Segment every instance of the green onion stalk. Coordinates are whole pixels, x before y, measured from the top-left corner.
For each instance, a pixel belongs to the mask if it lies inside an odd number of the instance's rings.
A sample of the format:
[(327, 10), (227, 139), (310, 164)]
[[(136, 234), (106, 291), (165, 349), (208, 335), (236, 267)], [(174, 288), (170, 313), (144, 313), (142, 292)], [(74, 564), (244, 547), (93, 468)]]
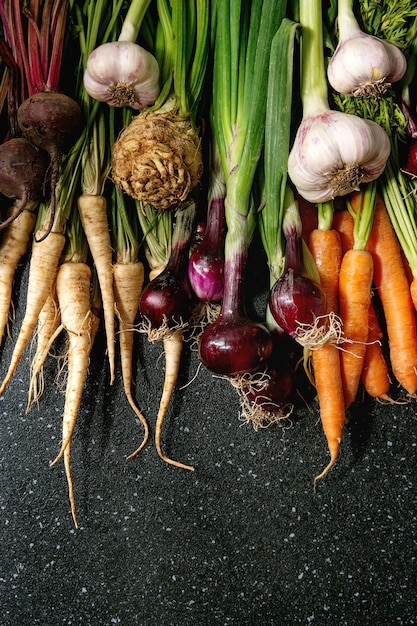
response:
[(112, 154), (112, 179), (123, 191), (144, 205), (150, 205), (159, 210), (178, 210), (197, 188), (201, 179), (203, 167), (199, 126), (200, 122), (201, 99), (205, 82), (209, 47), (210, 25), (209, 0), (158, 0), (155, 33), (155, 47), (152, 51), (159, 64), (161, 89), (154, 105), (145, 108), (135, 116), (114, 144)]
[[(282, 227), (284, 215), (289, 204), (294, 203), (294, 197), (288, 184), (287, 165), (290, 143), (290, 133), (292, 113), (293, 79), (293, 67), (296, 37), (299, 25), (291, 19), (284, 18), (272, 41), (268, 76), (264, 151), (258, 172), (263, 200), (257, 218), (261, 241), (266, 255), (269, 273), (269, 284), (271, 289), (283, 273), (285, 262), (285, 240)], [(288, 357), (290, 351), (288, 336), (274, 319), (268, 303), (265, 322), (273, 341), (273, 349), (264, 369), (254, 374), (237, 388), (241, 403), (241, 420), (252, 424), (255, 430), (277, 423), (291, 414), (293, 406), (289, 400), (294, 384), (294, 373)]]
[(232, 0), (225, 0), (217, 3), (215, 28), (212, 109), (212, 128), (219, 151), (226, 186), (225, 203), (225, 215), (227, 230), (225, 241), (224, 287), (220, 314), (216, 321), (207, 327), (200, 338), (199, 355), (202, 362), (213, 373), (225, 376), (239, 385), (239, 379), (259, 370), (264, 366), (272, 351), (272, 339), (266, 326), (249, 319), (246, 311), (244, 290), (245, 272), (249, 247), (256, 225), (256, 214), (253, 192), (254, 180), (264, 143), (267, 86), (272, 41), (286, 13), (286, 2), (273, 0), (258, 3), (236, 2)]

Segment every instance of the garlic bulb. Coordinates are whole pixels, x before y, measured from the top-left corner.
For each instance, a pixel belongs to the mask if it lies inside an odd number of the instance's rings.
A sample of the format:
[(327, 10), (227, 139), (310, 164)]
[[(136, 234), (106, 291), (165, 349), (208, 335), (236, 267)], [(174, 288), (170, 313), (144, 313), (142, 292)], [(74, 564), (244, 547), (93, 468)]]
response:
[(336, 91), (345, 95), (357, 97), (377, 97), (385, 92), (393, 83), (398, 81), (404, 76), (407, 66), (406, 58), (400, 49), (394, 44), (363, 32), (360, 28), (351, 8), (351, 0), (339, 0), (338, 20), (339, 30), (339, 42), (335, 51), (328, 64), (327, 75), (329, 82)]
[(358, 188), (361, 183), (369, 182), (378, 178), (383, 171), (390, 152), (390, 140), (385, 131), (375, 122), (352, 115), (328, 109), (315, 115), (305, 117), (299, 126), (288, 160), (288, 174), (300, 195), (308, 201), (316, 203), (329, 201), (337, 196), (343, 196)]
[(84, 78), (84, 86), (88, 94), (94, 99), (105, 102), (114, 107), (122, 107), (127, 106), (135, 110), (139, 110), (154, 103), (159, 93), (159, 66), (154, 56), (136, 43), (125, 41), (118, 41), (103, 44), (94, 49), (88, 58)]

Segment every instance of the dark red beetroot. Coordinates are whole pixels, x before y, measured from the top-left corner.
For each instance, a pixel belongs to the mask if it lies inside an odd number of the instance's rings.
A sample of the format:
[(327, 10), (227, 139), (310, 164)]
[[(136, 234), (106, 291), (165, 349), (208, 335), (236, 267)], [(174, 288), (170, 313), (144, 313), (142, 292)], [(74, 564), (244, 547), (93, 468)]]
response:
[(24, 138), (13, 138), (0, 145), (0, 193), (10, 199), (15, 200), (16, 212), (0, 224), (0, 230), (19, 215), (27, 206), (28, 202), (36, 201), (42, 194), (48, 163), (46, 155)]
[(82, 115), (79, 105), (71, 98), (64, 94), (51, 91), (41, 91), (27, 98), (20, 106), (17, 112), (17, 121), (23, 136), (34, 145), (48, 153), (51, 166), (50, 179), (51, 201), (51, 224), (48, 233), (52, 225), (55, 214), (55, 194), (61, 158), (63, 153), (67, 151), (75, 141), (81, 129)]

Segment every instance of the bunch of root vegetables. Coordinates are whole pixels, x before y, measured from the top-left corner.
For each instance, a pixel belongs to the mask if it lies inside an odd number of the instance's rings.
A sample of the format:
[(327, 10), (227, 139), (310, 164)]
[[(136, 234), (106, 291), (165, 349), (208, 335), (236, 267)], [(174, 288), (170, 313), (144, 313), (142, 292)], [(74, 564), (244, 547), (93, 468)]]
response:
[[(134, 0), (130, 3), (106, 1), (32, 0), (26, 3), (4, 0), (0, 6), (0, 100), (2, 128), (0, 151), (0, 337), (5, 343), (8, 325), (16, 338), (9, 367), (0, 389), (3, 395), (29, 343), (37, 341), (29, 372), (28, 412), (35, 402), (41, 410), (45, 363), (59, 336), (66, 334), (66, 385), (61, 444), (51, 465), (64, 461), (73, 521), (78, 526), (71, 468), (71, 445), (97, 331), (104, 329), (109, 382), (113, 384), (119, 362), (127, 400), (143, 431), (128, 458), (136, 457), (150, 438), (149, 417), (141, 411), (140, 384), (135, 387), (132, 357), (135, 341), (161, 342), (165, 356), (165, 377), (155, 429), (155, 446), (163, 461), (192, 472), (195, 468), (165, 455), (162, 445), (162, 427), (177, 381), (184, 342), (195, 344), (203, 368), (229, 381), (239, 395), (241, 418), (257, 430), (277, 423), (294, 413), (300, 370), (314, 390), (331, 459), (314, 479), (314, 487), (336, 462), (349, 409), (366, 394), (382, 402), (412, 401), (417, 391), (417, 351), (416, 308), (417, 250), (416, 114), (417, 4), (412, 2), (277, 0), (254, 2), (223, 0)], [(252, 319), (248, 310), (252, 242), (261, 246), (256, 268), (266, 274), (270, 290), (259, 319)], [(10, 321), (15, 271), (26, 254), (30, 259), (26, 309), (18, 332)]]

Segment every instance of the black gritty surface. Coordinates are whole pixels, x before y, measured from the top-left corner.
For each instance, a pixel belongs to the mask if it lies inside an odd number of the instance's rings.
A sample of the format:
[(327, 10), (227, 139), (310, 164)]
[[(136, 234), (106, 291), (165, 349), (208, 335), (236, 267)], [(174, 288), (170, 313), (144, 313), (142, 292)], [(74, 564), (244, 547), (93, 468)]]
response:
[[(109, 388), (105, 357), (98, 342), (93, 354), (88, 381), (73, 442), (72, 462), (80, 527), (76, 532), (70, 515), (63, 464), (49, 467), (59, 448), (63, 394), (55, 385), (56, 363), (48, 360), (45, 392), (38, 405), (25, 415), (28, 379), (29, 349), (17, 370), (16, 377), (0, 401), (0, 496), (1, 518), (0, 559), (0, 626), (122, 625), (127, 626), (282, 626), (295, 624), (325, 626), (402, 626), (417, 624), (416, 441), (416, 404), (386, 406), (372, 402), (358, 409), (345, 431), (339, 463), (313, 493), (313, 478), (327, 462), (328, 456), (316, 404), (299, 409), (289, 424), (258, 431), (238, 421), (239, 406), (236, 393), (227, 382), (213, 377), (203, 368), (199, 370), (196, 354), (185, 348), (181, 376), (164, 428), (164, 449), (174, 458), (195, 465), (194, 473), (168, 465), (158, 457), (152, 441), (134, 461), (124, 459), (141, 440), (142, 432), (126, 402), (119, 379)], [(143, 336), (138, 336), (135, 368), (137, 372), (135, 393), (153, 428), (162, 385), (164, 364), (160, 346), (149, 346)], [(3, 378), (20, 321), (27, 267), (21, 271), (15, 321), (1, 354), (0, 373)]]

